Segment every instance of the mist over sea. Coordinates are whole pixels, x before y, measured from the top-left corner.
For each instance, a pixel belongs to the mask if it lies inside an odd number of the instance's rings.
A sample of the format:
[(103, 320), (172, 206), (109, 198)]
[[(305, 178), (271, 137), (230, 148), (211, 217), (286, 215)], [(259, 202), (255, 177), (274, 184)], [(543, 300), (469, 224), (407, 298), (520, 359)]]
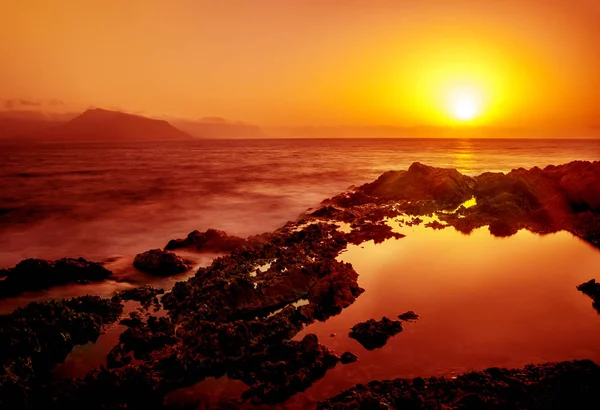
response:
[(105, 144), (101, 143), (0, 145), (0, 267), (9, 267), (24, 258), (33, 257), (54, 259), (66, 256), (101, 260), (112, 256), (133, 254), (165, 245), (169, 239), (184, 236), (193, 229), (203, 230), (213, 227), (238, 235), (245, 236), (275, 229), (321, 201), (346, 189), (372, 180), (385, 171), (405, 169), (415, 160), (430, 165), (455, 168), (466, 174), (475, 175), (485, 171), (506, 172), (514, 168), (566, 163), (573, 160), (600, 160), (600, 140), (538, 140), (506, 139), (502, 140), (406, 139), (296, 139), (292, 140), (201, 140), (197, 141)]

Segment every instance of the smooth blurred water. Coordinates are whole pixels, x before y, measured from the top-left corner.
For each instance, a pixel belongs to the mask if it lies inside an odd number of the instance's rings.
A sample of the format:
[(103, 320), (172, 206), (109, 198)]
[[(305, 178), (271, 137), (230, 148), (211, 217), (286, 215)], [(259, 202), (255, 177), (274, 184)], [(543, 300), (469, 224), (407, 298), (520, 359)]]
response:
[(170, 238), (185, 236), (191, 230), (213, 227), (243, 236), (272, 230), (328, 197), (346, 189), (372, 180), (387, 170), (405, 169), (415, 160), (430, 165), (456, 168), (465, 174), (478, 174), (485, 171), (508, 171), (514, 168), (558, 164), (576, 160), (600, 160), (600, 140), (537, 140), (374, 139), (297, 139), (293, 140), (204, 140), (171, 143), (71, 144), (0, 145), (0, 267), (9, 267), (25, 257), (57, 258), (65, 256), (82, 256), (96, 260), (119, 254), (130, 254), (165, 245)]

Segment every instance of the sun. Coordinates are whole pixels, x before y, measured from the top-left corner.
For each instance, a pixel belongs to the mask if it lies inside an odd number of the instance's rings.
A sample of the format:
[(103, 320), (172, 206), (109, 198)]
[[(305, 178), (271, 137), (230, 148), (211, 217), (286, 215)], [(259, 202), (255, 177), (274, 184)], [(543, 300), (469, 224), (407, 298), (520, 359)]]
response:
[(448, 96), (448, 106), (451, 116), (456, 120), (463, 122), (471, 121), (478, 117), (481, 113), (481, 95), (474, 89), (461, 87), (461, 88), (452, 89)]

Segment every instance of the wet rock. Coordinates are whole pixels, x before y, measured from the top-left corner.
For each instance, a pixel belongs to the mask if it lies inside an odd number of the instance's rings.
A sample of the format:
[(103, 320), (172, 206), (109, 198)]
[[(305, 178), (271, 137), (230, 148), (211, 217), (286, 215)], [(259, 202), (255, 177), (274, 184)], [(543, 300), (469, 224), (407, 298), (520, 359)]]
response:
[(399, 315), (398, 314), (398, 319), (402, 321), (415, 321), (419, 319), (421, 317), (413, 311), (408, 311)]
[(26, 291), (36, 291), (50, 288), (50, 287), (72, 283), (85, 283), (102, 281), (111, 277), (113, 273), (107, 269), (100, 263), (87, 261), (85, 258), (65, 258), (55, 261), (50, 261), (39, 259), (26, 259), (20, 262), (13, 268), (4, 270), (0, 276), (4, 278), (0, 282), (0, 298), (10, 296), (14, 296)]
[(115, 322), (124, 308), (118, 301), (113, 301), (94, 296), (85, 296), (68, 300), (40, 303), (32, 303), (7, 315), (0, 315), (0, 408), (22, 408), (30, 406), (33, 399), (32, 388), (45, 381), (50, 370), (55, 364), (63, 361), (75, 345), (82, 345), (96, 340), (102, 331), (104, 325)]
[(119, 292), (112, 298), (116, 300), (127, 301), (135, 301), (140, 303), (144, 309), (149, 309), (152, 305), (156, 309), (160, 309), (160, 303), (157, 296), (165, 293), (164, 288), (157, 289), (148, 285), (144, 286), (130, 289), (126, 289)]
[(358, 385), (318, 404), (317, 409), (410, 408), (451, 408), (474, 409), (488, 408), (499, 409), (508, 408), (531, 409), (564, 408), (597, 408), (599, 401), (596, 393), (600, 387), (600, 367), (588, 360), (532, 365), (519, 369), (492, 369), (461, 375), (454, 379), (441, 378), (413, 379), (400, 379), (381, 381), (374, 381), (364, 385)]
[(392, 227), (384, 223), (365, 223), (353, 226), (354, 230), (346, 235), (348, 242), (357, 245), (367, 241), (372, 240), (377, 244), (384, 242), (385, 240), (393, 238), (398, 239), (403, 238), (405, 235), (393, 231)]
[(440, 222), (436, 220), (435, 220), (425, 224), (425, 227), (429, 227), (433, 229), (440, 230), (446, 228), (448, 225), (443, 224)]
[(581, 292), (593, 299), (593, 305), (594, 309), (600, 313), (600, 283), (596, 282), (594, 278), (589, 281), (584, 283), (577, 286), (577, 290), (581, 291)]
[(128, 355), (131, 352), (136, 360), (143, 360), (149, 358), (150, 353), (163, 348), (168, 345), (174, 345), (177, 341), (175, 334), (175, 328), (169, 318), (150, 316), (146, 323), (141, 323), (124, 331), (119, 338), (119, 344), (112, 349), (108, 356), (108, 363), (109, 367), (120, 367), (127, 364), (131, 361)]
[(153, 249), (140, 254), (139, 254), (134, 258), (133, 265), (139, 270), (153, 275), (162, 276), (169, 276), (188, 271), (194, 265), (193, 261), (181, 257), (172, 252), (165, 251), (158, 249)]
[(368, 350), (372, 350), (384, 346), (389, 338), (401, 332), (403, 329), (402, 325), (400, 321), (392, 320), (386, 317), (384, 317), (379, 321), (370, 318), (368, 321), (359, 323), (353, 326), (349, 334), (349, 337), (353, 338), (363, 345)]
[(319, 310), (318, 318), (324, 318), (339, 313), (342, 309), (351, 305), (355, 300), (364, 290), (358, 286), (358, 275), (351, 264), (331, 260), (320, 264), (314, 272), (317, 274), (317, 280), (310, 289), (307, 296), (310, 301), (318, 306)]
[(165, 250), (188, 249), (200, 252), (228, 252), (245, 245), (249, 242), (245, 239), (234, 236), (230, 236), (226, 233), (222, 231), (214, 229), (209, 229), (204, 232), (200, 232), (196, 230), (192, 231), (185, 239), (176, 239), (172, 240), (165, 246)]
[(131, 327), (137, 327), (142, 325), (143, 321), (141, 316), (139, 312), (135, 311), (134, 312), (130, 312), (129, 317), (127, 318), (122, 319), (119, 323), (126, 326)]
[(342, 354), (341, 359), (341, 363), (343, 364), (347, 364), (355, 362), (358, 360), (358, 356), (353, 353), (349, 352), (346, 352)]
[(323, 218), (334, 219), (335, 217), (340, 215), (341, 212), (342, 211), (331, 205), (327, 205), (322, 207), (321, 207), (315, 211), (310, 214), (311, 216), (319, 218)]
[(268, 347), (264, 353), (252, 355), (242, 360), (237, 371), (229, 373), (231, 377), (241, 380), (252, 387), (242, 395), (250, 399), (253, 404), (268, 404), (282, 402), (298, 392), (305, 390), (315, 381), (324, 376), (326, 372), (337, 364), (339, 359), (335, 354), (324, 346), (319, 344), (316, 335), (308, 334), (300, 342), (294, 341), (286, 341), (280, 344)]

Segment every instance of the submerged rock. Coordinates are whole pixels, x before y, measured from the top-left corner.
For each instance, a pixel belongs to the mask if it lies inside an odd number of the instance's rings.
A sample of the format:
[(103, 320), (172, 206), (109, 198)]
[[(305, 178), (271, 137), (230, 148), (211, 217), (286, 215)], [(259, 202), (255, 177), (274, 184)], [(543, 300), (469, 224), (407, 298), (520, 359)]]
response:
[(158, 249), (153, 249), (140, 254), (139, 254), (134, 258), (133, 265), (139, 270), (153, 275), (162, 276), (168, 276), (189, 271), (194, 264), (193, 261), (181, 257), (172, 252), (165, 251)]
[(389, 338), (401, 332), (403, 329), (401, 322), (396, 320), (392, 320), (384, 316), (380, 321), (369, 319), (368, 321), (359, 323), (353, 326), (349, 334), (349, 337), (353, 338), (363, 345), (368, 350), (372, 350), (384, 346)]
[(88, 261), (83, 258), (64, 258), (56, 261), (50, 261), (39, 259), (26, 259), (20, 262), (13, 268), (3, 270), (0, 275), (0, 293), (0, 298), (14, 296), (26, 291), (36, 291), (46, 289), (55, 286), (73, 283), (81, 283), (98, 282), (112, 277), (112, 272), (107, 269), (100, 263)]
[(565, 408), (590, 409), (597, 408), (600, 403), (597, 392), (600, 387), (600, 367), (588, 360), (525, 366), (521, 369), (506, 369), (492, 368), (479, 372), (466, 373), (454, 379), (440, 378), (429, 378), (401, 379), (378, 381), (358, 385), (318, 404), (318, 409), (377, 409), (406, 408), (423, 409), (427, 408), (504, 409), (510, 408), (529, 409), (560, 409)]
[(185, 239), (173, 239), (165, 246), (165, 250), (172, 250), (185, 248), (199, 252), (229, 252), (247, 244), (247, 240), (239, 237), (226, 235), (228, 234), (223, 231), (213, 229), (209, 229), (204, 232), (200, 232), (197, 230), (192, 231)]

